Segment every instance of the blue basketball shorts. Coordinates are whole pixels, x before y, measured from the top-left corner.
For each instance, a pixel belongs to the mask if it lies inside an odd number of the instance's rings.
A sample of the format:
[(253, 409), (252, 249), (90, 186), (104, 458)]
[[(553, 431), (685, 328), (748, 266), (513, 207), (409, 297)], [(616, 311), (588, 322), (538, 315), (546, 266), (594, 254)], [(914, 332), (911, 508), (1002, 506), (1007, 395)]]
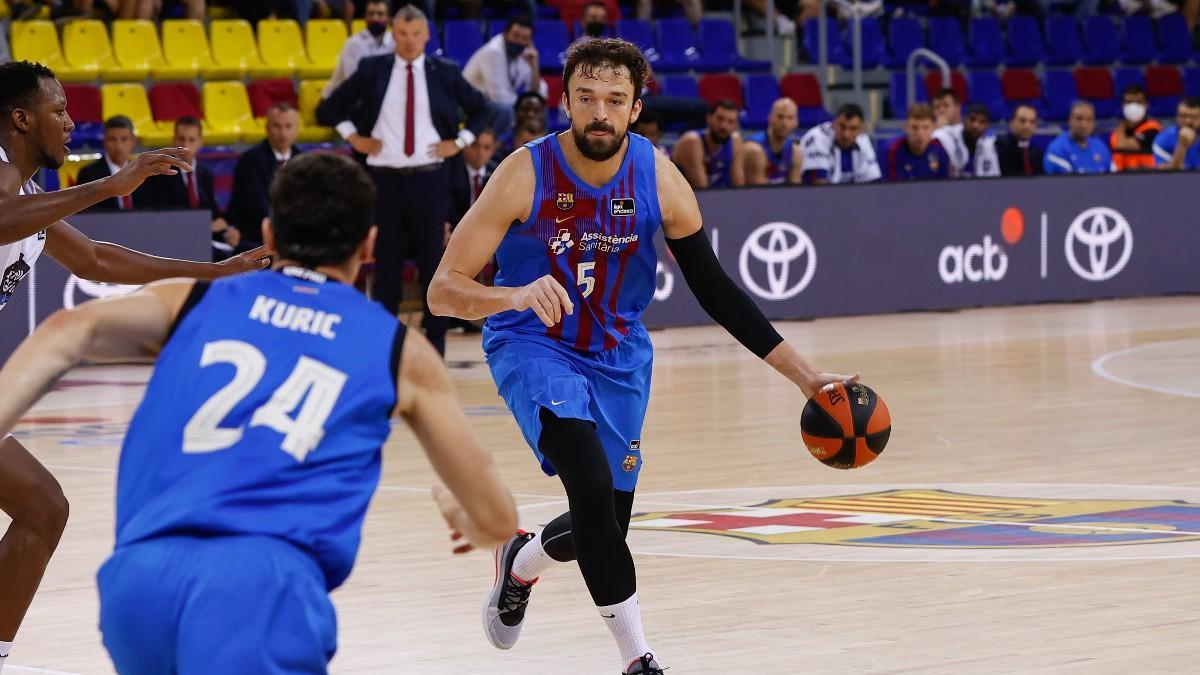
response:
[(309, 556), (283, 540), (262, 536), (176, 537), (157, 538), (117, 548), (97, 574), (101, 605), (100, 625), (104, 643), (118, 672), (124, 675), (226, 673), (251, 674), (324, 674), (336, 650), (336, 619), (321, 570)]
[(649, 398), (653, 357), (653, 348), (647, 330), (637, 321), (622, 342), (612, 349), (593, 353), (576, 351), (551, 338), (507, 331), (485, 334), (487, 359), (499, 393), (516, 419), (525, 439), (548, 476), (555, 475), (554, 469), (538, 450), (542, 427), (539, 411), (544, 408), (560, 418), (588, 420), (594, 424), (609, 461), (615, 489), (630, 492), (634, 490), (642, 466), (641, 433)]

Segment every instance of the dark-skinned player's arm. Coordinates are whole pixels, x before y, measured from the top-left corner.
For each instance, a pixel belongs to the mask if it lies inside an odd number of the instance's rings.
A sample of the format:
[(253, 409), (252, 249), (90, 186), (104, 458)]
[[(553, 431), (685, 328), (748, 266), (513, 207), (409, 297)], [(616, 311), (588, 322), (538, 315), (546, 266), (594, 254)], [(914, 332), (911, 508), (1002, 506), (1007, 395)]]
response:
[(414, 432), (436, 473), (448, 488), (434, 487), (433, 496), (452, 532), (453, 541), (465, 538), (466, 542), (457, 544), (454, 553), (465, 553), (473, 548), (490, 549), (501, 546), (517, 532), (518, 522), (514, 499), (501, 482), (491, 455), (480, 442), (460, 405), (452, 381), (441, 357), (422, 335), (410, 330), (405, 338), (401, 354), (398, 384), (398, 411)]
[(428, 291), (427, 302), (431, 312), (437, 315), (473, 320), (509, 310), (521, 311), (532, 310), (547, 327), (558, 324), (564, 314), (573, 314), (573, 305), (567, 292), (552, 276), (546, 275), (523, 287), (489, 287), (475, 281), (476, 276), (492, 258), (512, 223), (528, 218), (535, 189), (535, 177), (528, 149), (519, 148), (500, 164), (480, 195), (454, 230)]
[(656, 179), (666, 241), (689, 287), (703, 309), (738, 341), (798, 386), (806, 397), (810, 397), (825, 384), (857, 379), (857, 375), (851, 377), (821, 372), (780, 336), (753, 301), (731, 280), (721, 267), (702, 226), (702, 220), (695, 194), (673, 163), (662, 157), (656, 159)]
[(182, 159), (189, 151), (185, 148), (166, 148), (159, 150), (143, 153), (116, 173), (103, 179), (53, 192), (19, 196), (22, 182), (19, 170), (12, 163), (0, 162), (0, 246), (24, 239), (50, 227), (57, 222), (104, 200), (132, 193), (148, 177), (161, 174), (174, 175), (180, 170), (189, 171), (191, 166)]

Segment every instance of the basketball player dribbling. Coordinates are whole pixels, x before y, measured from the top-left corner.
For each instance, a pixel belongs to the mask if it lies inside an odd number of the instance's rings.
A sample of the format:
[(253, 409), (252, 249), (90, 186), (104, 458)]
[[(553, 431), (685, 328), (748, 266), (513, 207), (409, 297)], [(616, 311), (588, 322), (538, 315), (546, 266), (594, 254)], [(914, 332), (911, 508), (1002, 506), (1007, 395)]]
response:
[(103, 642), (121, 675), (324, 673), (336, 649), (336, 619), (328, 594), (349, 576), (359, 547), (364, 516), (381, 474), (381, 448), (391, 431), (390, 416), (403, 415), (448, 490), (434, 492), (459, 551), (501, 545), (517, 527), (516, 509), (489, 456), (472, 432), (441, 358), (431, 345), (350, 285), (375, 245), (375, 187), (366, 172), (348, 157), (312, 152), (288, 161), (274, 177), (262, 239), (277, 257), (272, 271), (240, 275), (209, 283), (175, 279), (149, 285), (129, 295), (88, 302), (52, 316), (20, 346), (0, 373), (0, 434), (8, 429), (61, 375), (81, 361), (156, 361), (155, 369), (123, 442), (117, 481), (115, 549), (98, 574)]
[[(625, 542), (641, 460), (640, 436), (650, 385), (652, 346), (639, 316), (654, 296), (656, 256), (652, 238), (660, 226), (691, 290), (709, 315), (743, 344), (810, 396), (823, 385), (848, 378), (818, 371), (775, 331), (761, 312), (722, 270), (704, 232), (695, 195), (676, 167), (643, 137), (626, 131), (643, 108), (639, 96), (647, 71), (646, 59), (633, 44), (617, 39), (595, 39), (573, 43), (565, 61), (563, 107), (571, 121), (571, 130), (531, 142), (505, 159), (454, 233), (428, 294), (432, 312), (468, 319), (488, 317), (483, 344), (495, 382), (546, 473), (561, 477), (570, 509), (536, 534), (520, 532), (497, 552), (497, 577), (483, 609), (484, 629), (493, 646), (508, 650), (518, 640), (533, 583), (555, 564), (576, 560), (598, 611), (618, 643), (623, 674), (653, 675), (663, 671), (642, 631), (632, 556)], [(492, 288), (473, 279), (494, 254), (500, 266)]]
[[(51, 70), (42, 65), (23, 61), (0, 65), (0, 311), (44, 252), (81, 279), (136, 285), (171, 277), (215, 278), (263, 268), (267, 263), (265, 249), (258, 248), (218, 264), (160, 258), (89, 238), (62, 220), (103, 200), (132, 193), (147, 177), (190, 169), (182, 147), (144, 153), (106, 179), (46, 194), (31, 180), (38, 169), (57, 169), (63, 164), (74, 125), (66, 110), (65, 93)], [(0, 670), (66, 524), (68, 504), (57, 481), (14, 437), (0, 433), (0, 510), (13, 519), (0, 542)]]

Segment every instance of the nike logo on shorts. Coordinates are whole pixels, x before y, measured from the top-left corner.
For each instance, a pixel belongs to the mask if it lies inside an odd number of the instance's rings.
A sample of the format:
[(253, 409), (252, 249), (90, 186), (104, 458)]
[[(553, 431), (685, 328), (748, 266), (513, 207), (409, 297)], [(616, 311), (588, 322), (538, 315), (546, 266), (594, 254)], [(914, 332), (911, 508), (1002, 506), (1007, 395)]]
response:
[(557, 406), (562, 404), (565, 403), (565, 399), (564, 401), (551, 401), (551, 405), (553, 406)]

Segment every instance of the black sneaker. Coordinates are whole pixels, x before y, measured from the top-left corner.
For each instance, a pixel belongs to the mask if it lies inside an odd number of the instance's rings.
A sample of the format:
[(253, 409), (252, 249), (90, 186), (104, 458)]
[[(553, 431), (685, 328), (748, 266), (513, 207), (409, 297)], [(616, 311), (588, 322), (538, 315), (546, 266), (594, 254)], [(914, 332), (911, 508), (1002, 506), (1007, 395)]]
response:
[(518, 551), (533, 538), (535, 534), (519, 531), (515, 537), (495, 552), (496, 576), (493, 588), (486, 600), (483, 609), (483, 625), (485, 633), (493, 646), (500, 649), (509, 649), (515, 644), (520, 634), (531, 589), (537, 579), (526, 581), (514, 577), (511, 572)]
[(647, 653), (640, 657), (627, 668), (623, 675), (664, 675), (664, 669), (660, 667), (654, 659), (653, 654)]

